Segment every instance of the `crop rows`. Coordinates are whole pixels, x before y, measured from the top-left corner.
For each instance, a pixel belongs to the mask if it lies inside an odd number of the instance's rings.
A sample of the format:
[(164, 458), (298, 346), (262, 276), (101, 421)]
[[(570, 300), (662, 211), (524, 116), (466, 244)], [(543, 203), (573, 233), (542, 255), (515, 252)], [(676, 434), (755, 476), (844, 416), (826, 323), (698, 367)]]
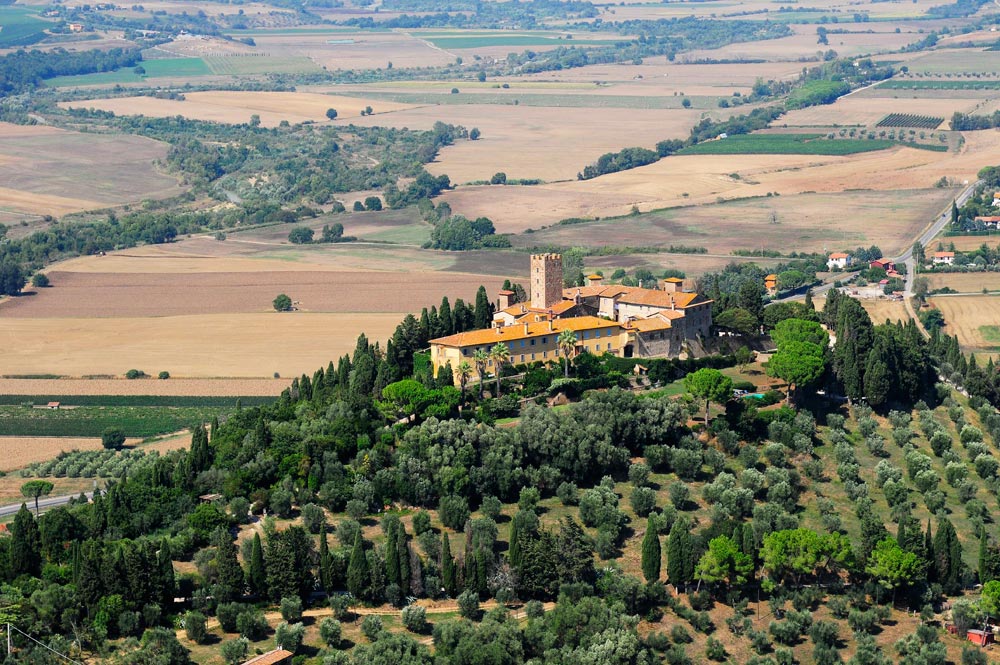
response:
[(878, 89), (897, 90), (978, 90), (983, 89), (987, 90), (1000, 89), (1000, 80), (981, 80), (969, 81), (947, 80), (889, 80), (879, 85)]
[(896, 146), (899, 142), (882, 139), (826, 139), (818, 134), (754, 134), (730, 136), (724, 139), (707, 141), (685, 148), (677, 153), (681, 155), (742, 154), (794, 154), (817, 155), (845, 155), (880, 150)]
[(901, 127), (905, 128), (936, 129), (943, 122), (944, 118), (909, 114), (891, 113), (878, 122), (876, 126), (881, 127), (894, 128)]
[(35, 436), (98, 437), (108, 428), (121, 428), (127, 437), (148, 437), (178, 431), (199, 423), (209, 422), (214, 416), (222, 416), (228, 410), (217, 408), (131, 407), (84, 407), (54, 410), (17, 406), (0, 406), (0, 436)]
[(132, 473), (155, 463), (160, 455), (155, 451), (129, 450), (119, 451), (104, 450), (100, 451), (75, 451), (61, 454), (52, 460), (33, 464), (20, 472), (21, 477), (92, 478), (120, 478), (127, 472)]

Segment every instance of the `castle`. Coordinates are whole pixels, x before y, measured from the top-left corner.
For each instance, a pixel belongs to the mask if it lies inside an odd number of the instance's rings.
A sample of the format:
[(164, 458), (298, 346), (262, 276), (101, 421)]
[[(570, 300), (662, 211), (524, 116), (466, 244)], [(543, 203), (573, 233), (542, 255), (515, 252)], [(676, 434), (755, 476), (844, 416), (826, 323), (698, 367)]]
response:
[(658, 289), (603, 284), (601, 275), (589, 275), (586, 286), (563, 288), (562, 256), (558, 254), (531, 255), (530, 274), (530, 301), (525, 303), (514, 303), (514, 291), (500, 291), (492, 328), (469, 331), (431, 340), (431, 360), (435, 370), (449, 363), (454, 370), (462, 360), (471, 361), (477, 350), (488, 352), (498, 342), (507, 345), (511, 363), (552, 362), (560, 358), (559, 334), (565, 330), (571, 330), (577, 339), (574, 354), (585, 351), (599, 355), (609, 353), (622, 357), (676, 357), (686, 352), (688, 342), (707, 336), (712, 328), (711, 301), (696, 293), (683, 290), (683, 280), (672, 278), (662, 280)]

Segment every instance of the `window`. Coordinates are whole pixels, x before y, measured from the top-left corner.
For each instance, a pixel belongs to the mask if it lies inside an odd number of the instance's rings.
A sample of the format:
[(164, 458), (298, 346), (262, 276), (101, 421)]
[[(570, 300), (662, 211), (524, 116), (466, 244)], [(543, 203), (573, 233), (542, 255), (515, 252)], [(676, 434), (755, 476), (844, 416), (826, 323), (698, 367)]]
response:
[(525, 355), (523, 354), (521, 354), (520, 357), (520, 362), (522, 362), (523, 363), (525, 359)]
[(545, 358), (547, 358), (547, 351), (543, 351), (542, 353), (542, 357)]
[(541, 344), (543, 345), (547, 344), (547, 339), (546, 337), (542, 337), (541, 340)]
[(588, 331), (582, 331), (582, 339), (586, 340), (588, 337)]
[(514, 343), (512, 342), (508, 344), (509, 351), (513, 352), (514, 350)]
[(466, 348), (462, 350), (463, 355), (468, 357), (469, 355), (470, 357), (470, 349)]
[(535, 340), (534, 338), (530, 340), (532, 346), (535, 346), (536, 344), (536, 338)]
[(531, 360), (535, 360), (535, 353), (531, 353), (530, 356), (531, 356)]
[(609, 341), (609, 343), (607, 343), (607, 350), (611, 351), (612, 345)]
[(525, 346), (525, 340), (521, 339), (523, 340), (520, 340), (520, 347), (524, 348)]

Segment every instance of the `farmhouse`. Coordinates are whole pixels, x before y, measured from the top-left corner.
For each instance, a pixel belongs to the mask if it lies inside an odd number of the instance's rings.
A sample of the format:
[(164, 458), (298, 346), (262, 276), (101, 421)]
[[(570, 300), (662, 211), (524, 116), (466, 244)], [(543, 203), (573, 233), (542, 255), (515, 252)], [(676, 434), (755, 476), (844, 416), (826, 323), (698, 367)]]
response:
[[(711, 327), (711, 301), (698, 294), (684, 291), (683, 280), (672, 278), (662, 280), (660, 289), (605, 285), (600, 275), (590, 275), (587, 286), (563, 288), (561, 256), (556, 254), (532, 255), (530, 302), (512, 303), (514, 292), (501, 290), (492, 329), (464, 332), (430, 341), (432, 364), (436, 370), (450, 362), (454, 369), (463, 359), (471, 363), (478, 350), (487, 353), (498, 343), (506, 345), (511, 363), (556, 362), (564, 352), (557, 341), (561, 332), (571, 330), (576, 339), (573, 355), (583, 352), (633, 357), (677, 356), (684, 352), (686, 343), (707, 336)], [(493, 361), (489, 360), (481, 371), (492, 370)]]
[(776, 295), (778, 289), (777, 284), (777, 274), (769, 274), (765, 276), (764, 281), (765, 288), (769, 296)]
[(933, 253), (932, 258), (933, 264), (938, 265), (944, 264), (945, 265), (953, 265), (955, 253), (950, 251), (938, 251)]
[(887, 259), (877, 259), (870, 262), (869, 268), (880, 268), (884, 270), (888, 273), (896, 271), (896, 266), (893, 260)]
[(837, 252), (839, 253), (833, 253), (829, 255), (827, 263), (828, 268), (833, 269), (835, 268), (844, 269), (853, 263), (852, 258), (853, 258), (850, 254)]
[(982, 224), (985, 228), (990, 228), (995, 229), (1000, 228), (1000, 216), (977, 216), (974, 218), (974, 222)]

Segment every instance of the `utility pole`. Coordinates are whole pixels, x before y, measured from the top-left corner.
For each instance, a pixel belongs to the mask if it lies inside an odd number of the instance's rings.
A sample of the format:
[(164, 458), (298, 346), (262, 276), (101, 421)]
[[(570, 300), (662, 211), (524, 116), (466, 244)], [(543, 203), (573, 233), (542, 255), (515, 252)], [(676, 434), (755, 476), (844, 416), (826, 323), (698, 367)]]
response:
[(6, 625), (7, 641), (7, 655), (9, 658), (12, 652), (11, 627), (9, 621)]

